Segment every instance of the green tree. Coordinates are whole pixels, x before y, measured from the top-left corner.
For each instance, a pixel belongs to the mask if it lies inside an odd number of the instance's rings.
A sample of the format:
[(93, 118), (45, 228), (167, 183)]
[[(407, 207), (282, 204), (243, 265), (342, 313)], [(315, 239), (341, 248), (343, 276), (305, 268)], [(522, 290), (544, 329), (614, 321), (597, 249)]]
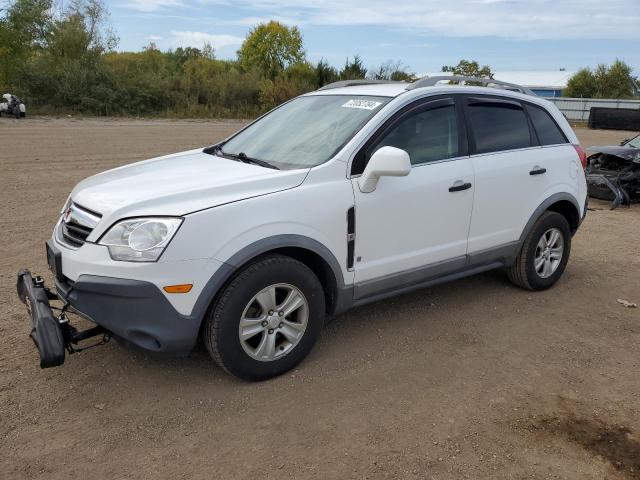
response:
[(563, 96), (575, 98), (594, 98), (597, 91), (597, 86), (595, 77), (592, 71), (587, 68), (581, 69), (568, 80), (567, 86), (563, 91)]
[(577, 98), (607, 98), (616, 99), (629, 98), (633, 96), (631, 78), (632, 68), (622, 61), (617, 60), (610, 66), (603, 64), (598, 65), (595, 71), (585, 68), (581, 69), (569, 79), (567, 86), (563, 92), (563, 96)]
[(327, 84), (337, 81), (339, 77), (339, 75), (335, 67), (329, 65), (327, 61), (322, 58), (317, 64), (315, 68), (316, 80), (316, 88), (319, 88)]
[(256, 68), (269, 77), (274, 78), (292, 64), (304, 62), (305, 54), (301, 33), (296, 26), (290, 27), (274, 20), (268, 23), (258, 25), (250, 31), (237, 53), (240, 65), (245, 70)]
[[(184, 48), (179, 46), (175, 51), (170, 51), (166, 54), (175, 61), (176, 66), (181, 67), (189, 60), (202, 57), (204, 56), (202, 51), (198, 48), (188, 47)], [(154, 48), (157, 49), (157, 48), (154, 44)]]
[(352, 62), (347, 58), (344, 66), (339, 75), (340, 80), (365, 79), (367, 74), (367, 71), (360, 56), (359, 55), (355, 55)]
[(596, 95), (602, 98), (628, 98), (632, 96), (631, 83), (631, 76), (632, 70), (630, 66), (617, 58), (612, 65), (607, 67), (603, 65), (599, 65), (594, 75), (596, 79), (597, 89)]
[(35, 51), (44, 45), (51, 23), (51, 14), (52, 0), (15, 0), (8, 3), (4, 15), (0, 20), (0, 87), (7, 89), (14, 87), (18, 83), (24, 64), (28, 61)]
[(471, 61), (463, 59), (455, 66), (442, 66), (442, 72), (448, 72), (458, 76), (462, 76), (486, 78), (493, 78), (493, 74), (490, 67), (486, 65), (481, 67), (477, 61)]
[(264, 80), (261, 84), (260, 93), (260, 102), (264, 109), (268, 109), (272, 108), (283, 102), (301, 94), (316, 89), (317, 80), (315, 67), (305, 61), (304, 63), (297, 63), (290, 66), (273, 80), (269, 79)]
[(42, 100), (52, 105), (82, 111), (100, 111), (105, 103), (113, 100), (112, 81), (104, 64), (104, 53), (113, 49), (118, 40), (110, 31), (106, 23), (107, 12), (100, 0), (75, 0), (56, 18), (51, 21), (42, 50), (38, 55), (33, 57), (24, 73), (24, 81), (31, 99)]

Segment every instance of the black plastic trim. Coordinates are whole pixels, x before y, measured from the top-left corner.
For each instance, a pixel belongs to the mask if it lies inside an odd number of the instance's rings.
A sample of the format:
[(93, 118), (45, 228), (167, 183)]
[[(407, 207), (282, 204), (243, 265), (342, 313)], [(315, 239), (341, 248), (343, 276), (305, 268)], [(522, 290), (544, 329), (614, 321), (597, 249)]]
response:
[(471, 182), (467, 182), (457, 185), (453, 185), (447, 190), (450, 192), (454, 192), (463, 191), (471, 188), (472, 186)]
[(445, 272), (431, 276), (428, 273), (423, 276), (421, 281), (393, 287), (387, 289), (379, 288), (375, 291), (367, 296), (360, 297), (355, 300), (353, 306), (360, 306), (394, 296), (406, 293), (463, 278), (505, 266), (498, 261), (481, 265), (468, 267), (463, 269), (456, 270), (453, 263), (451, 269)]
[(194, 315), (183, 315), (177, 312), (165, 296), (156, 285), (143, 281), (91, 275), (81, 275), (69, 290), (56, 281), (56, 288), (60, 297), (70, 303), (71, 309), (80, 315), (112, 332), (116, 336), (122, 338), (137, 346), (151, 351), (177, 353), (187, 353), (192, 349), (196, 342), (202, 318)]
[(334, 310), (343, 312), (351, 303), (353, 298), (349, 298), (350, 287), (345, 285), (344, 277), (339, 263), (331, 251), (325, 246), (319, 242), (306, 236), (293, 234), (283, 234), (262, 239), (245, 247), (224, 262), (221, 266), (207, 282), (194, 306), (191, 316), (202, 320), (206, 312), (220, 290), (231, 277), (243, 266), (260, 255), (277, 249), (288, 248), (300, 248), (308, 250), (320, 256), (329, 266), (336, 281), (337, 298)]
[(572, 203), (576, 209), (576, 213), (578, 213), (578, 218), (580, 210), (579, 204), (576, 198), (568, 193), (555, 193), (549, 197), (538, 206), (528, 221), (519, 239), (520, 244), (522, 244), (538, 219), (551, 205), (560, 201), (568, 201)]
[(347, 269), (352, 269), (354, 265), (355, 245), (355, 232), (356, 234), (355, 225), (355, 207), (353, 206), (347, 210)]

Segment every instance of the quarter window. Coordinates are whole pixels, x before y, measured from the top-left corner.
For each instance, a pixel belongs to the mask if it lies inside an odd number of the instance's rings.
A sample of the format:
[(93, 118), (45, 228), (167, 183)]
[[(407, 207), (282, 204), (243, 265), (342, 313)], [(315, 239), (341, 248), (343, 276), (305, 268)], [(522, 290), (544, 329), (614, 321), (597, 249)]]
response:
[(554, 145), (568, 143), (566, 138), (556, 123), (548, 113), (542, 108), (528, 104), (526, 107), (541, 145)]
[(478, 102), (471, 100), (468, 106), (469, 117), (475, 141), (475, 153), (485, 153), (531, 147), (532, 143), (528, 120), (522, 107), (513, 103), (484, 101)]
[(406, 151), (409, 155), (412, 164), (418, 164), (451, 158), (458, 156), (458, 132), (455, 106), (451, 104), (438, 107), (418, 110), (409, 114), (400, 120), (376, 142), (367, 151), (367, 157), (371, 156), (375, 151), (384, 146), (392, 146)]

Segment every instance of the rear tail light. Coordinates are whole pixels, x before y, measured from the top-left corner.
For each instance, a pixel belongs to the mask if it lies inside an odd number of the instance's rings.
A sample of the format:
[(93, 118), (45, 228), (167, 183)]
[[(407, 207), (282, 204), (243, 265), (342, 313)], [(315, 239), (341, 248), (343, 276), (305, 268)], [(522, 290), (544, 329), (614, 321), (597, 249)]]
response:
[(586, 171), (587, 163), (587, 156), (585, 151), (581, 146), (576, 144), (577, 145), (573, 145), (580, 159), (583, 169), (585, 169)]

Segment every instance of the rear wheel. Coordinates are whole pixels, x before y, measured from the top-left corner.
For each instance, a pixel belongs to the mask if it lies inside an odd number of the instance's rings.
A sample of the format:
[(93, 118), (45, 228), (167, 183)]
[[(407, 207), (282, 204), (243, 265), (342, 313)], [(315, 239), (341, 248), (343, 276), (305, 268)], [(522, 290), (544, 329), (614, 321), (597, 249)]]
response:
[(564, 271), (569, 258), (571, 246), (571, 233), (569, 225), (565, 217), (557, 212), (547, 211), (538, 219), (526, 239), (514, 264), (506, 270), (511, 281), (518, 286), (531, 290), (544, 290), (554, 285), (559, 279)]
[(249, 265), (239, 272), (224, 289), (210, 312), (203, 330), (203, 340), (210, 354), (218, 364), (230, 373), (246, 380), (256, 381), (270, 378), (282, 374), (299, 364), (311, 350), (318, 337), (324, 322), (325, 308), (323, 288), (316, 276), (307, 266), (292, 258), (279, 255), (269, 255)]

